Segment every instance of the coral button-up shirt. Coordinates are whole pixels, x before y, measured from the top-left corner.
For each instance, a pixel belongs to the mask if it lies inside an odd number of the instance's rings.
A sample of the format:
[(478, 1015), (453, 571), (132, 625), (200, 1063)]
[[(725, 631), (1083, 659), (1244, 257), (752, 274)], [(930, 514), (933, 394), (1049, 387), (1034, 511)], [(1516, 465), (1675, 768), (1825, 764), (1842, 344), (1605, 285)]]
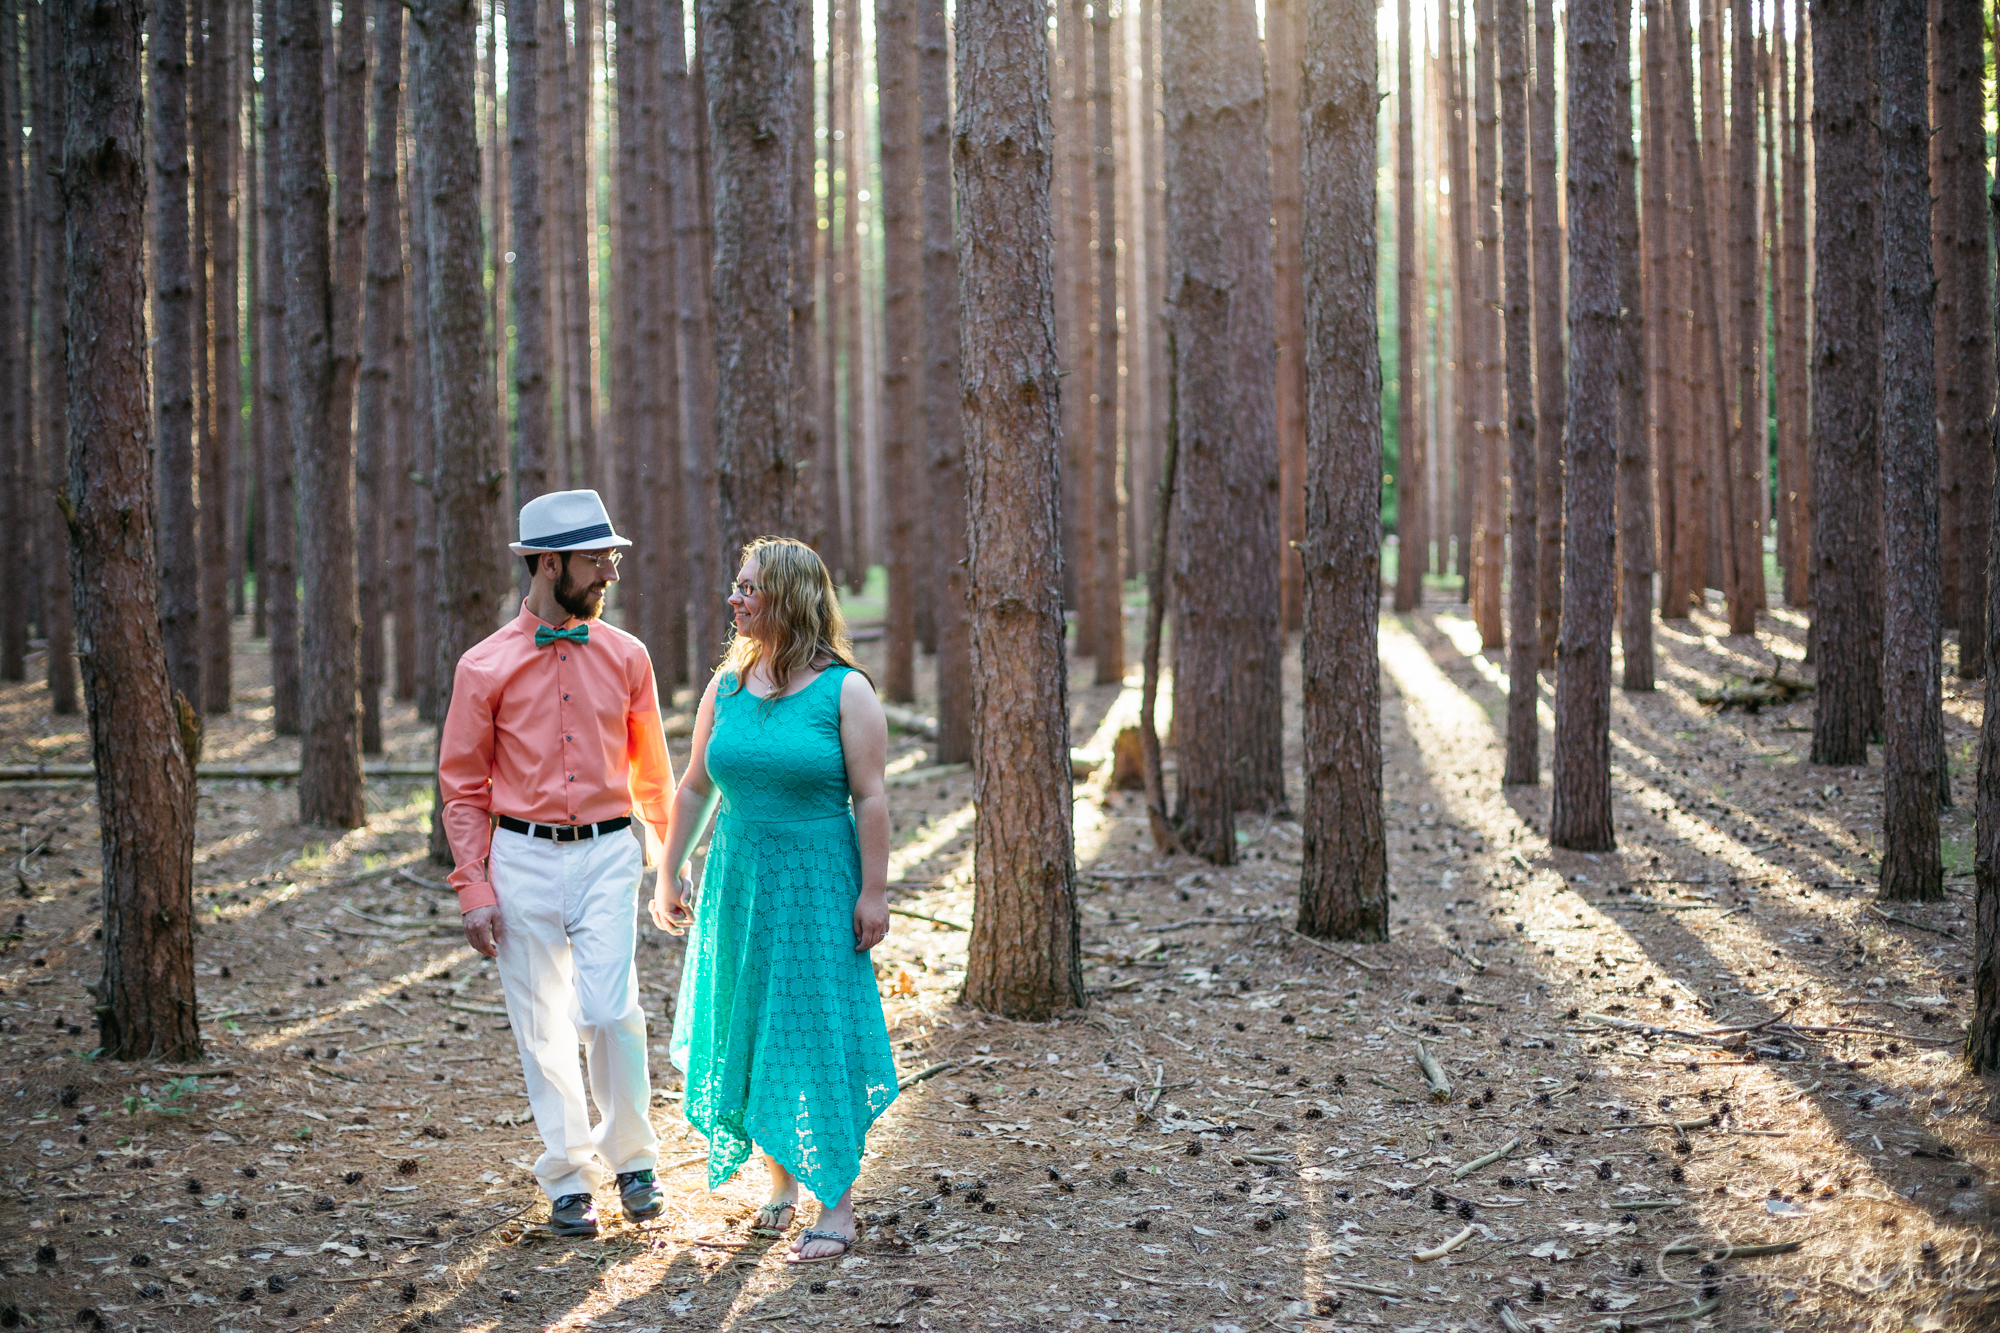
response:
[(463, 912), (497, 902), (486, 868), (495, 813), (544, 824), (591, 824), (633, 813), (645, 826), (642, 842), (650, 853), (669, 820), (674, 785), (649, 655), (639, 639), (601, 621), (590, 622), (588, 644), (562, 640), (538, 648), (534, 634), (543, 622), (523, 606), (517, 618), (461, 656), (438, 752), (444, 828), (456, 863), (450, 878)]

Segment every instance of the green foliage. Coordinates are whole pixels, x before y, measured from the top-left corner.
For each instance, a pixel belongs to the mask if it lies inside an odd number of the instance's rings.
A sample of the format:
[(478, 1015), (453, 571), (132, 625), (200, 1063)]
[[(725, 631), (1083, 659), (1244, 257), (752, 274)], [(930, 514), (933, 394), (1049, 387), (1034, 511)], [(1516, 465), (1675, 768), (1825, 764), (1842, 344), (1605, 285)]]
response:
[(199, 1080), (197, 1076), (190, 1075), (171, 1079), (161, 1088), (158, 1096), (144, 1091), (123, 1098), (123, 1109), (128, 1116), (143, 1113), (154, 1113), (166, 1115), (185, 1115), (194, 1108), (181, 1103), (199, 1090)]

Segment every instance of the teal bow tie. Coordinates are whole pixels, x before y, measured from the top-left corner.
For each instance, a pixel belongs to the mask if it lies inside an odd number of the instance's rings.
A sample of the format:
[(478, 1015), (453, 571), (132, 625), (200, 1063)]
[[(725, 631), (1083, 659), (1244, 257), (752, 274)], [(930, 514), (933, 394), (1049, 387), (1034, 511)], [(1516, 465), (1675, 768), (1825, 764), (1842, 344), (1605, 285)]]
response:
[(568, 640), (580, 645), (587, 644), (589, 638), (588, 625), (580, 623), (568, 629), (556, 630), (544, 624), (537, 627), (535, 634), (535, 643), (537, 647), (546, 647), (558, 640)]

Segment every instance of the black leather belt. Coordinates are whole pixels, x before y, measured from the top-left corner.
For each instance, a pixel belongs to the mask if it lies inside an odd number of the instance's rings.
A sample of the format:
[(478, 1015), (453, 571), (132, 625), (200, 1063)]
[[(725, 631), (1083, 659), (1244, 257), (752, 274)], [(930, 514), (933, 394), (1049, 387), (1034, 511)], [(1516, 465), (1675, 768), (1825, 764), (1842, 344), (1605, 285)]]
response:
[(603, 821), (595, 824), (573, 825), (556, 825), (538, 824), (501, 814), (496, 816), (498, 826), (507, 830), (557, 842), (570, 842), (584, 840), (626, 828), (633, 822), (629, 816)]

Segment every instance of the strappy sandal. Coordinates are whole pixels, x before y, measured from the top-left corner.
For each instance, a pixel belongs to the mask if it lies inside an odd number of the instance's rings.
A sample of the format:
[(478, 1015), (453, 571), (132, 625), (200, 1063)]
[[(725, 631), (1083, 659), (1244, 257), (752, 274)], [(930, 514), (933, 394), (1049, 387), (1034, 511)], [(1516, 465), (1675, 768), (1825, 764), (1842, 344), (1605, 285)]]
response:
[(833, 1253), (804, 1258), (796, 1251), (787, 1256), (787, 1263), (796, 1265), (823, 1262), (843, 1258), (853, 1246), (853, 1241), (837, 1232), (814, 1230), (808, 1230), (799, 1237), (801, 1244), (816, 1240), (837, 1242), (842, 1248)]
[(792, 1203), (767, 1204), (758, 1209), (750, 1229), (752, 1234), (769, 1237), (781, 1237), (796, 1217), (796, 1205)]

